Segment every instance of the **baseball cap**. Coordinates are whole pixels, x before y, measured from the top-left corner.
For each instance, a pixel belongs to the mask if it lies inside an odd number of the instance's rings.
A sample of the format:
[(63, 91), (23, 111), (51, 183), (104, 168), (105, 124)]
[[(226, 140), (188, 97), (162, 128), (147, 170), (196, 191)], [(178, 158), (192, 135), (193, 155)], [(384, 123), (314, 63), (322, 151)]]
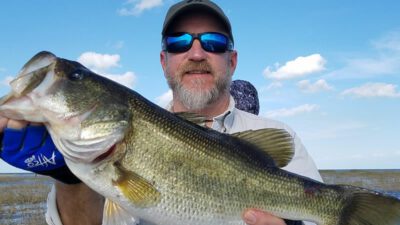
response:
[(233, 43), (233, 38), (231, 26), (230, 22), (228, 18), (220, 7), (213, 2), (209, 0), (185, 0), (177, 3), (171, 6), (168, 11), (165, 18), (162, 31), (162, 36), (164, 37), (169, 27), (172, 23), (176, 17), (180, 15), (186, 11), (189, 10), (202, 11), (200, 10), (208, 11), (214, 13), (218, 17), (225, 27), (230, 39)]
[(235, 80), (231, 82), (230, 90), (230, 94), (231, 94), (235, 101), (235, 107), (241, 110), (258, 115), (259, 113), (259, 102), (258, 93), (256, 89), (249, 81), (241, 80)]

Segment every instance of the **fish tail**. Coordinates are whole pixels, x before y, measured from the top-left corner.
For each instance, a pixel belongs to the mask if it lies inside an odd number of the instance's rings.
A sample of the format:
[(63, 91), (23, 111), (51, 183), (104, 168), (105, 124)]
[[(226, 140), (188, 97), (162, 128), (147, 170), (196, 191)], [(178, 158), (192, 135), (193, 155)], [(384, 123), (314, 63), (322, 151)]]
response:
[(347, 196), (344, 207), (341, 213), (339, 225), (400, 225), (400, 200), (394, 197), (386, 195), (376, 192), (365, 189), (348, 186), (343, 186)]

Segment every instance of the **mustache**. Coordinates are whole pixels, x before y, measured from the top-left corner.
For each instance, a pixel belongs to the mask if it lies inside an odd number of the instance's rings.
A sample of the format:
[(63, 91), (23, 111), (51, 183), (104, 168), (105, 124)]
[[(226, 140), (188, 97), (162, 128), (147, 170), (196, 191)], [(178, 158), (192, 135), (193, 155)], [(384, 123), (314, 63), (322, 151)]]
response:
[(212, 74), (214, 74), (213, 68), (211, 66), (208, 62), (204, 61), (199, 62), (195, 62), (189, 61), (182, 65), (178, 70), (178, 74), (181, 78), (185, 73), (192, 71), (206, 71)]

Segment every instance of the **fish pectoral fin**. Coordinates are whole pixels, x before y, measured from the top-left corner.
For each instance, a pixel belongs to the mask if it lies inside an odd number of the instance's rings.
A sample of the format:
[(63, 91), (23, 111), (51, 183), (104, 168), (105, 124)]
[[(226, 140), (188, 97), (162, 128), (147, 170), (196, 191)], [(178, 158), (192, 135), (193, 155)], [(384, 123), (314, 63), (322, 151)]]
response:
[(135, 205), (138, 207), (150, 207), (156, 205), (160, 200), (161, 193), (148, 181), (139, 175), (131, 171), (126, 170), (126, 169), (119, 165), (115, 167), (119, 170), (120, 177), (115, 181), (113, 181), (114, 185), (118, 187), (125, 197), (131, 201)]
[(106, 199), (103, 212), (103, 218), (102, 225), (135, 225), (139, 224), (139, 220), (135, 218), (126, 210), (114, 202), (109, 199)]
[(294, 147), (293, 138), (286, 130), (273, 128), (267, 128), (263, 129), (255, 130), (251, 130), (230, 134), (233, 136), (252, 144), (258, 148), (273, 159), (275, 163), (278, 167), (283, 167), (287, 165), (292, 159), (294, 155)]

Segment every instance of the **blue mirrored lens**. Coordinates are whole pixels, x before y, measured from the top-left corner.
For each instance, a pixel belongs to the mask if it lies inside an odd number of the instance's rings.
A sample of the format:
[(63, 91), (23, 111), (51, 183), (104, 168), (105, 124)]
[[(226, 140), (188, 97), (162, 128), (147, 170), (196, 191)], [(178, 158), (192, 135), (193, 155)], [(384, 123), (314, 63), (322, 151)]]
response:
[(205, 33), (200, 36), (200, 39), (203, 49), (210, 52), (217, 52), (221, 53), (226, 51), (227, 49), (228, 43), (228, 39), (224, 36), (220, 34), (216, 33)]
[(188, 33), (178, 36), (170, 36), (166, 38), (166, 50), (170, 52), (184, 52), (189, 50), (192, 44), (192, 36), (189, 34)]

